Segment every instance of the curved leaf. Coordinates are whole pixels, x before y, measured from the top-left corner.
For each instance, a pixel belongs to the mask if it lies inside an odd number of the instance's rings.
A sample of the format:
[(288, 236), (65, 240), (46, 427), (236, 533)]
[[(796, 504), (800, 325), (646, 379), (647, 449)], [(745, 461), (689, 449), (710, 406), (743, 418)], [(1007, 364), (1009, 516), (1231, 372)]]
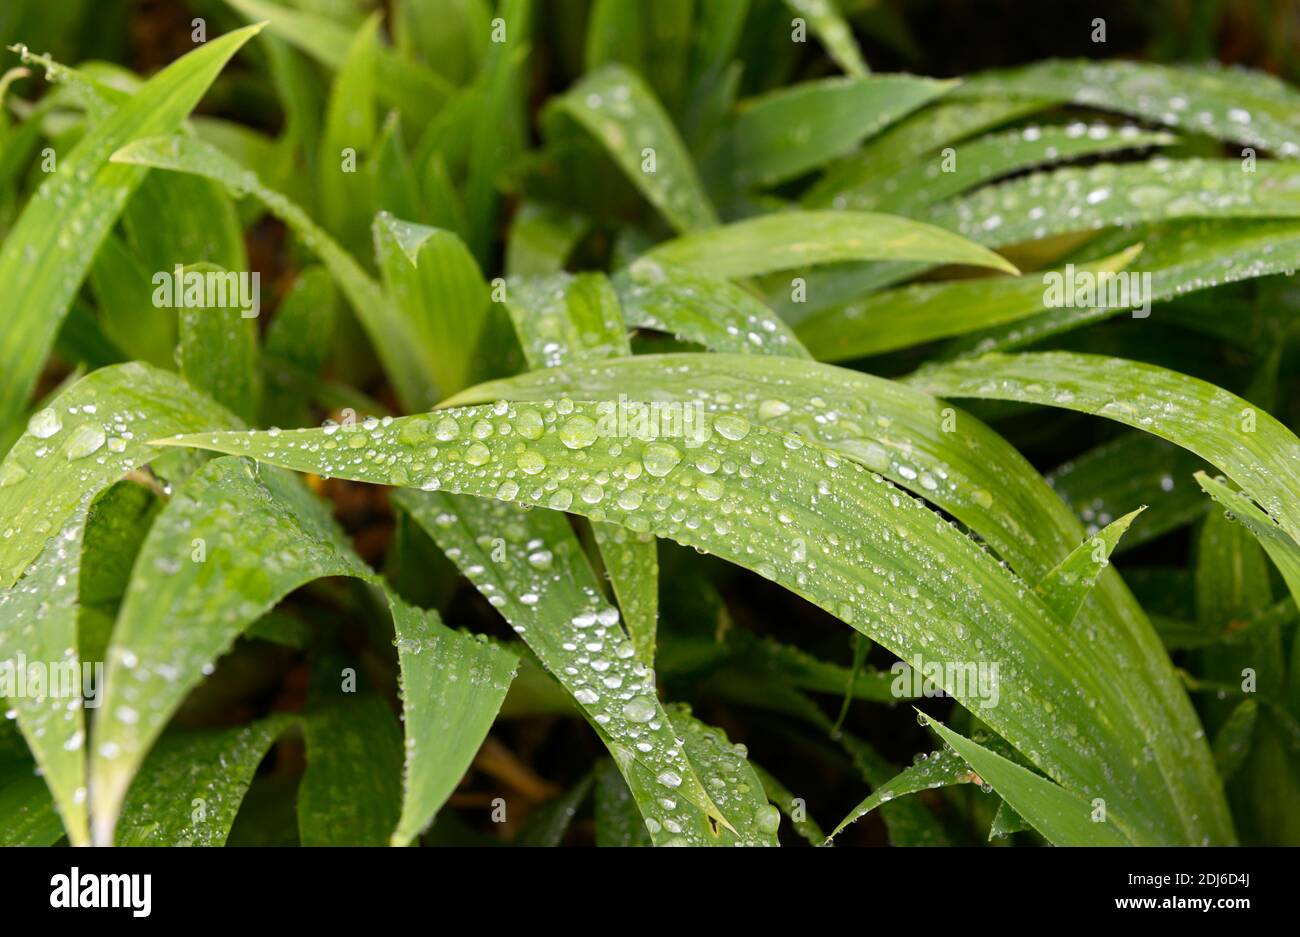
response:
[(849, 211), (788, 211), (759, 216), (702, 232), (684, 235), (653, 248), (646, 256), (652, 260), (726, 278), (739, 278), (811, 265), (854, 260), (908, 260), (987, 267), (1014, 274), (1018, 272), (1014, 266), (996, 254), (938, 227), (895, 216)]

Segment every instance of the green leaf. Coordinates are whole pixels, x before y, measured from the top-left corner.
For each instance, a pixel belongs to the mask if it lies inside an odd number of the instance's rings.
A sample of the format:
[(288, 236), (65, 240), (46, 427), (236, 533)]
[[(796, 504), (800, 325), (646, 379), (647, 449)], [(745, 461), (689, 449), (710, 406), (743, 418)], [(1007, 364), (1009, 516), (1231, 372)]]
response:
[(1051, 842), (1058, 845), (1130, 845), (1129, 836), (1108, 819), (1100, 822), (1093, 822), (1095, 805), (1044, 778), (961, 736), (926, 715), (922, 717), (970, 766), (980, 777), (1003, 797), (1006, 802)]
[(554, 113), (564, 113), (580, 124), (603, 145), (629, 179), (678, 232), (715, 226), (718, 220), (687, 151), (670, 119), (638, 75), (619, 65), (607, 65), (589, 74), (550, 106)]
[(1252, 698), (1240, 702), (1220, 728), (1214, 739), (1214, 753), (1219, 772), (1226, 784), (1236, 774), (1246, 761), (1250, 752), (1251, 742), (1258, 716), (1258, 702)]
[(91, 764), (91, 803), (97, 842), (109, 842), (124, 794), (148, 751), (187, 692), (199, 683), (214, 661), (232, 645), (237, 636), (294, 589), (314, 579), (333, 575), (370, 576), (370, 570), (353, 554), (325, 507), (294, 477), (237, 459), (214, 459), (178, 489), (149, 531), (119, 615), (108, 656), (104, 719), (97, 721)]
[(188, 429), (238, 426), (231, 414), (195, 391), (177, 376), (135, 362), (97, 370), (73, 385), (33, 416), (26, 433), (14, 444), (0, 468), (0, 587), (9, 588), (88, 494), (93, 494), (155, 457), (159, 450), (147, 444), (150, 439)]
[[(197, 276), (220, 283), (217, 289), (225, 291), (226, 305), (195, 307), (185, 305), (179, 311), (179, 340), (176, 353), (176, 361), (182, 374), (190, 384), (230, 410), (247, 423), (255, 423), (261, 398), (257, 320), (260, 309), (260, 284), (253, 284), (251, 296), (243, 295), (241, 282), (250, 275), (225, 270), (210, 263), (184, 268), (183, 277)], [(250, 308), (243, 307), (245, 300), (252, 302)]]
[[(739, 414), (749, 420), (830, 447), (838, 457), (851, 459), (943, 509), (987, 542), (1026, 582), (1038, 582), (1050, 569), (1049, 563), (1073, 549), (1087, 535), (1080, 523), (1018, 452), (972, 417), (901, 384), (842, 369), (794, 359), (747, 356), (683, 354), (636, 357), (616, 362), (580, 364), (486, 384), (448, 403), (471, 403), (506, 398), (548, 400), (571, 398), (666, 400)], [(1113, 570), (1106, 571), (1080, 617), (1081, 626), (1071, 634), (1097, 634), (1086, 646), (1101, 671), (1125, 675), (1116, 685), (1134, 713), (1156, 709), (1181, 738), (1195, 737), (1199, 724), (1146, 616)], [(1172, 800), (1202, 806), (1174, 813), (1227, 823), (1207, 746), (1170, 745), (1154, 751), (1153, 774), (1142, 797), (1150, 804), (1150, 790), (1170, 787)], [(1131, 666), (1133, 659), (1146, 662), (1140, 673)]]
[(1064, 408), (1108, 418), (1169, 440), (1197, 454), (1232, 478), (1268, 511), (1294, 540), (1300, 533), (1300, 501), (1295, 496), (1300, 489), (1300, 441), (1277, 419), (1221, 388), (1189, 376), (1144, 363), (1094, 355), (1048, 352), (1010, 356), (997, 354), (925, 369), (910, 380), (914, 386), (936, 395), (1010, 400)]
[(737, 631), (729, 639), (734, 661), (764, 681), (781, 680), (803, 691), (836, 695), (850, 699), (862, 699), (880, 702), (893, 702), (902, 698), (909, 698), (907, 694), (900, 695), (894, 691), (895, 675), (888, 671), (851, 669), (821, 660), (796, 646), (781, 644), (768, 637), (759, 638), (746, 631)]
[(773, 186), (806, 173), (851, 150), (862, 139), (947, 92), (954, 83), (901, 75), (854, 78), (831, 78), (787, 87), (741, 103), (734, 123), (711, 156), (715, 166), (726, 167), (732, 185), (738, 189)]
[(963, 99), (950, 95), (904, 118), (883, 133), (865, 142), (858, 152), (828, 167), (822, 178), (803, 195), (801, 203), (808, 208), (847, 207), (848, 199), (863, 193), (885, 191), (898, 173), (905, 170), (923, 156), (931, 154), (943, 147), (1048, 107), (1053, 102), (1044, 99), (1030, 100), (1014, 99), (1003, 96)]
[(1099, 123), (1090, 126), (1078, 122), (1063, 126), (1054, 125), (1034, 126), (979, 138), (930, 156), (895, 173), (885, 188), (872, 188), (853, 191), (837, 204), (849, 209), (890, 212), (923, 218), (929, 207), (989, 181), (1035, 166), (1069, 161), (1077, 158), (1121, 150), (1147, 148), (1172, 144), (1178, 139), (1168, 134), (1142, 132), (1130, 125), (1118, 128)]
[(691, 765), (718, 800), (718, 809), (734, 824), (734, 829), (716, 828), (695, 805), (664, 797), (663, 783), (639, 760), (632, 760), (624, 770), (632, 793), (638, 804), (653, 842), (657, 846), (776, 846), (780, 811), (768, 803), (763, 787), (746, 758), (721, 730), (707, 725), (694, 718), (686, 707), (674, 706), (667, 711)]
[(1005, 800), (1000, 803), (990, 826), (988, 839), (1004, 838), (1013, 833), (1033, 829)]
[(306, 711), (303, 718), (308, 762), (299, 787), (297, 805), (301, 843), (305, 846), (368, 846), (386, 845), (398, 821), (401, 798), (401, 732), (387, 703), (373, 691), (338, 695), (322, 694)]
[(668, 332), (683, 340), (694, 341), (713, 351), (746, 354), (766, 354), (805, 358), (810, 356), (783, 320), (748, 291), (722, 278), (641, 258), (615, 276), (613, 282), (624, 317), (629, 326)]
[(439, 397), (447, 397), (464, 388), (470, 381), (487, 321), (490, 294), (477, 265), (465, 244), (452, 232), (403, 221), (383, 211), (374, 220), (375, 251), (382, 272), (387, 295), (400, 310), (416, 340), (425, 371), (434, 376)]
[(223, 846), (253, 776), (272, 744), (286, 729), (297, 722), (296, 717), (279, 714), (245, 726), (212, 730), (179, 730), (165, 734), (144, 762), (123, 806), (116, 834), (117, 846)]
[(1109, 556), (1132, 522), (1145, 508), (1140, 508), (1119, 518), (1077, 547), (1035, 587), (1046, 603), (1063, 623), (1071, 625), (1101, 573), (1109, 564)]
[(865, 75), (869, 70), (848, 24), (838, 9), (836, 0), (786, 0), (788, 6), (798, 15), (807, 19), (809, 25), (824, 45), (833, 60), (849, 75)]
[[(665, 779), (658, 784), (659, 798), (673, 792), (717, 819), (716, 808), (680, 750), (668, 718), (656, 696), (652, 672), (636, 658), (635, 648), (619, 626), (619, 612), (608, 604), (574, 534), (562, 514), (548, 511), (517, 512), (508, 505), (453, 499), (442, 493), (403, 491), (394, 500), (422, 526), (537, 655), (544, 666), (568, 690), (627, 775), (630, 761), (645, 766), (651, 778)], [(432, 431), (449, 437), (452, 426), (439, 418)], [(405, 429), (408, 438), (423, 437), (422, 423)], [(519, 427), (523, 439), (533, 436), (527, 417)], [(585, 649), (591, 642), (603, 645), (597, 652)], [(477, 505), (466, 515), (465, 503)]]
[(970, 767), (962, 756), (949, 749), (931, 752), (885, 784), (878, 786), (842, 820), (826, 840), (826, 845), (848, 826), (878, 807), (900, 797), (924, 791), (952, 785), (970, 783), (974, 780)]
[[(823, 361), (843, 361), (907, 347), (940, 338), (961, 335), (1006, 323), (1008, 331), (1045, 307), (1045, 274), (1037, 272), (1014, 278), (995, 278), (919, 283), (871, 294), (855, 301), (818, 310), (797, 323), (796, 332), (814, 357)], [(1140, 244), (1118, 254), (1077, 268), (1076, 275), (1125, 270), (1142, 251)]]
[(845, 211), (790, 211), (758, 216), (707, 231), (684, 235), (658, 246), (646, 255), (649, 259), (725, 278), (739, 278), (811, 265), (853, 260), (912, 260), (988, 267), (1016, 274), (1016, 268), (1001, 257), (941, 228), (895, 216)]
[[(209, 262), (233, 271), (245, 271), (248, 265), (239, 219), (231, 201), (220, 186), (206, 179), (165, 173), (150, 173), (128, 203), (122, 219), (133, 247), (150, 271), (171, 272), (175, 266)], [(178, 205), (186, 206), (184, 211), (175, 210)]]
[(96, 706), (102, 699), (104, 674), (83, 666), (73, 650), (77, 645), (78, 589), (82, 555), (82, 541), (91, 495), (87, 495), (18, 583), (0, 594), (0, 697), (5, 695), (59, 809), (71, 844), (84, 846), (90, 840), (85, 802), (86, 778), (84, 755), (86, 732), (85, 705)]
[(355, 310), (405, 405), (413, 409), (432, 404), (437, 399), (432, 380), (418, 359), (420, 344), (414, 339), (409, 322), (385, 296), (382, 289), (344, 249), (319, 228), (301, 208), (265, 186), (252, 171), (246, 170), (211, 146), (185, 136), (144, 139), (115, 153), (112, 160), (199, 175), (221, 183), (236, 196), (253, 195), (288, 226), (320, 257)]
[(992, 248), (1065, 233), (1180, 218), (1276, 218), (1300, 216), (1300, 168), (1290, 162), (1260, 161), (1253, 172), (1244, 172), (1240, 160), (1155, 159), (1142, 163), (1119, 164), (1103, 163), (1087, 168), (1067, 168), (1034, 174), (982, 190), (939, 206), (927, 216), (927, 220)]
[(500, 176), (507, 165), (524, 147), (523, 84), (520, 77), (528, 50), (527, 39), (532, 13), (532, 0), (501, 0), (498, 18), (505, 30), (504, 41), (490, 41), (480, 83), (481, 96), (470, 131), (468, 176), (463, 195), (469, 243), (476, 257), (486, 264), (495, 234)]
[[(901, 656), (961, 661), (1003, 661), (1001, 705), (983, 708), (977, 689), (946, 679), (947, 689), (1045, 769), (1085, 791), (1113, 790), (1115, 782), (1101, 774), (1101, 764), (1125, 756), (1140, 766), (1151, 721), (1161, 719), (1149, 706), (1139, 715), (1126, 711), (1122, 687), (1085, 643), (1063, 640), (1053, 614), (1016, 578), (961, 534), (863, 469), (814, 444), (788, 444), (790, 437), (725, 413), (703, 427), (702, 441), (683, 452), (673, 443), (625, 438), (601, 445), (597, 404), (547, 401), (537, 404), (461, 408), (397, 420), (366, 432), (362, 446), (374, 452), (371, 458), (321, 430), (189, 436), (171, 441), (251, 456), (301, 471), (376, 483), (395, 483), (568, 510), (699, 548), (760, 572), (836, 615)], [(1137, 803), (1113, 795), (1112, 815), (1146, 839), (1168, 841), (1186, 834), (1159, 816), (1149, 792)], [(498, 583), (486, 557), (478, 578), (493, 585), (492, 594), (557, 598), (558, 583), (539, 591), (540, 583)], [(1052, 729), (1044, 714), (1067, 707), (1090, 725), (1086, 740)], [(592, 689), (587, 711), (613, 720), (629, 716)], [(554, 674), (568, 664), (566, 653), (539, 642), (533, 646)], [(492, 419), (512, 428), (510, 433), (475, 434), (467, 428)], [(932, 587), (932, 569), (948, 569), (960, 584)], [(566, 613), (575, 608), (601, 609), (579, 595), (565, 600)], [(1093, 705), (1112, 713), (1109, 726), (1087, 715)], [(748, 467), (733, 474), (716, 471), (724, 462)], [(1061, 686), (1073, 686), (1076, 696), (1062, 698)], [(463, 555), (478, 544), (457, 542)], [(767, 364), (793, 362), (789, 359), (761, 359)]]
[[(645, 76), (666, 108), (673, 113), (680, 112), (692, 47), (699, 39), (693, 17), (703, 16), (694, 0), (664, 0), (652, 7), (618, 0), (594, 0), (588, 19), (584, 55), (585, 70), (590, 73), (609, 63), (621, 63), (629, 71)], [(707, 4), (703, 6), (724, 6), (720, 4)]]
[(434, 611), (417, 609), (390, 597), (400, 663), (404, 730), (406, 735), (402, 814), (391, 840), (393, 845), (408, 845), (427, 827), (460, 781), (485, 738), (504, 699), (518, 662), (515, 656), (496, 645), (470, 635), (449, 630)]
[(0, 289), (7, 295), (24, 297), (0, 337), (0, 371), (7, 375), (0, 387), (0, 426), (9, 423), (20, 411), (30, 395), (58, 329), (99, 246), (146, 175), (145, 169), (110, 163), (109, 156), (131, 140), (176, 130), (235, 52), (262, 27), (256, 26), (239, 30), (200, 46), (147, 82), (135, 95), (89, 132), (60, 160), (59, 171), (47, 176), (5, 238), (0, 254)]
[(303, 270), (282, 299), (266, 333), (262, 360), (267, 391), (263, 396), (263, 425), (294, 426), (308, 422), (304, 404), (326, 364), (338, 314), (338, 298), (328, 270), (313, 266)]
[[(131, 358), (166, 368), (175, 366), (176, 315), (169, 310), (154, 308), (152, 304), (151, 271), (120, 239), (111, 234), (104, 239), (89, 272), (89, 282), (96, 301), (99, 325), (106, 337)], [(171, 277), (172, 267), (155, 268)]]
[[(531, 368), (561, 364), (571, 360), (588, 360), (630, 354), (630, 344), (617, 296), (604, 274), (588, 273), (576, 275), (561, 272), (540, 280), (515, 282), (507, 307)], [(596, 542), (638, 656), (648, 666), (653, 666), (658, 613), (658, 571), (657, 548), (652, 537), (597, 523), (592, 525)]]
[(486, 53), (490, 34), (491, 5), (485, 0), (399, 0), (393, 7), (393, 29), (397, 46), (409, 57), (417, 57), (455, 85), (462, 85), (476, 72)]
[(1292, 158), (1300, 154), (1300, 94), (1266, 73), (1211, 65), (1177, 66), (1121, 61), (1055, 61), (977, 75), (964, 82), (959, 95), (1045, 97), (1122, 113), (1219, 139), (1262, 147)]
[(366, 174), (357, 170), (369, 158), (378, 133), (375, 103), (377, 80), (376, 67), (379, 45), (378, 33), (379, 17), (377, 13), (371, 15), (350, 40), (347, 54), (335, 77), (328, 100), (318, 162), (317, 190), (321, 215), (327, 227), (338, 234), (342, 242), (353, 248), (363, 241), (373, 202)]
[(596, 767), (596, 785), (594, 799), (596, 846), (651, 846), (651, 840), (632, 793), (612, 760), (604, 758)]
[[(1106, 302), (1099, 304), (1078, 303), (1046, 310), (1040, 314), (1022, 318), (955, 342), (945, 357), (960, 356), (1018, 349), (1070, 330), (1108, 319), (1140, 306), (1148, 312), (1146, 304), (1160, 302), (1219, 285), (1281, 273), (1294, 269), (1300, 262), (1300, 227), (1293, 221), (1267, 222), (1200, 221), (1182, 223), (1148, 232), (1139, 268), (1130, 272), (1135, 275), (1150, 274), (1150, 281), (1139, 290), (1130, 288), (1127, 298), (1120, 292), (1112, 302), (1109, 287)], [(1194, 325), (1181, 310), (1171, 310), (1179, 321)]]
[[(1195, 476), (1197, 483), (1229, 512), (1232, 518), (1241, 524), (1253, 534), (1280, 572), (1294, 600), (1300, 601), (1300, 547), (1295, 539), (1280, 528), (1278, 522), (1240, 492), (1236, 492), (1202, 472), (1198, 472)], [(1252, 590), (1251, 601), (1257, 600), (1261, 592), (1267, 594), (1266, 586)]]
[(509, 282), (506, 304), (530, 368), (554, 366), (573, 357), (604, 357), (628, 353), (629, 345), (617, 298), (606, 277), (599, 273), (571, 274), (562, 272), (540, 279)]
[(811, 845), (820, 845), (827, 838), (819, 825), (807, 813), (805, 808), (783, 784), (766, 770), (751, 761), (750, 767), (763, 785), (764, 791), (770, 802), (778, 807), (782, 814), (789, 818), (794, 829)]

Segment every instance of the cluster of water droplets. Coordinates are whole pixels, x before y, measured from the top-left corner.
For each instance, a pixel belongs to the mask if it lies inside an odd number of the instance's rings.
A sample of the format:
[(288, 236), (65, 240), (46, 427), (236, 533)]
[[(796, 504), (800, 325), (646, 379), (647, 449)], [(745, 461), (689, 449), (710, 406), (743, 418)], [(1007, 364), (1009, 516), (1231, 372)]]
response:
[(745, 291), (726, 280), (641, 258), (616, 277), (615, 284), (626, 321), (630, 326), (659, 330), (702, 345), (716, 352), (805, 356), (794, 334), (772, 310)]

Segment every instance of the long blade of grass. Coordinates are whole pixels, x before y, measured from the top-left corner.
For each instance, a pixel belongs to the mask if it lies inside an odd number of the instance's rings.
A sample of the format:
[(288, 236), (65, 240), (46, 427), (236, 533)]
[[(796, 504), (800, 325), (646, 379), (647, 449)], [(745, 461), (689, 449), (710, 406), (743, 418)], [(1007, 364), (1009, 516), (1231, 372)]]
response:
[(59, 327), (93, 259), (96, 250), (147, 173), (144, 169), (110, 163), (110, 155), (132, 140), (176, 130), (235, 52), (262, 28), (254, 25), (204, 44), (158, 74), (101, 123), (89, 131), (61, 161), (59, 171), (47, 176), (0, 247), (0, 287), (6, 295), (24, 297), (0, 337), (0, 371), (7, 375), (0, 387), (0, 427), (17, 416), (32, 390)]
[(801, 202), (807, 208), (847, 207), (849, 199), (859, 193), (884, 190), (894, 176), (920, 158), (951, 144), (1046, 108), (1053, 103), (1048, 99), (1024, 100), (999, 96), (964, 99), (948, 96), (900, 120), (883, 133), (865, 142), (858, 152), (828, 167), (820, 180), (803, 195)]
[(1253, 533), (1282, 576), (1294, 601), (1300, 601), (1300, 546), (1278, 526), (1277, 522), (1241, 493), (1233, 490), (1201, 471), (1196, 474), (1196, 482), (1213, 498), (1231, 513), (1231, 517)]
[(1290, 538), (1300, 537), (1300, 439), (1274, 417), (1217, 386), (1177, 372), (1139, 362), (1094, 355), (1046, 352), (1015, 355), (992, 355), (925, 369), (910, 380), (914, 386), (939, 396), (1003, 399), (1064, 408), (1105, 417), (1164, 438), (1197, 454), (1232, 478), (1275, 518)]
[(672, 122), (640, 77), (622, 66), (610, 64), (590, 73), (549, 107), (576, 120), (603, 145), (628, 178), (678, 232), (716, 226), (718, 219), (689, 155)]
[[(631, 348), (618, 298), (605, 275), (558, 273), (540, 280), (515, 282), (507, 305), (530, 368), (539, 368), (573, 361), (630, 355)], [(653, 538), (610, 525), (595, 523), (592, 530), (639, 659), (649, 666), (653, 666), (658, 613), (658, 571), (657, 548)]]
[(418, 343), (417, 349), (427, 372), (435, 376), (439, 398), (449, 396), (464, 388), (471, 380), (489, 312), (489, 290), (470, 251), (457, 235), (450, 231), (409, 223), (382, 211), (374, 220), (375, 253), (381, 269), (387, 296), (401, 311)]
[(1113, 128), (1105, 124), (1087, 125), (1078, 122), (1065, 125), (1033, 126), (980, 138), (908, 166), (893, 175), (885, 188), (872, 188), (852, 191), (838, 205), (849, 209), (888, 212), (920, 217), (931, 206), (990, 181), (1033, 167), (1123, 150), (1169, 145), (1178, 139), (1168, 134), (1143, 132), (1132, 126)]
[(807, 19), (807, 23), (822, 42), (832, 59), (849, 75), (865, 75), (869, 70), (850, 28), (840, 11), (835, 0), (786, 0), (788, 6), (798, 15)]
[[(1037, 272), (1014, 278), (988, 278), (931, 283), (920, 283), (874, 293), (855, 301), (822, 309), (799, 321), (795, 331), (814, 357), (823, 361), (841, 361), (908, 347), (927, 341), (1002, 325), (1009, 332), (1044, 308), (1046, 288), (1043, 273)], [(1116, 272), (1132, 266), (1143, 250), (1139, 245), (1091, 264), (1080, 264), (1075, 273), (1094, 276), (1103, 272)]]
[[(250, 19), (267, 23), (269, 32), (294, 45), (331, 69), (340, 69), (346, 60), (353, 32), (326, 17), (265, 0), (226, 0), (229, 5)], [(377, 91), (386, 106), (400, 110), (409, 119), (424, 123), (435, 116), (451, 94), (451, 86), (435, 72), (405, 58), (389, 47), (380, 44), (377, 51), (376, 67), (378, 78)]]
[(1181, 218), (1279, 218), (1300, 216), (1300, 170), (1294, 162), (1260, 161), (1252, 172), (1245, 171), (1240, 160), (1156, 159), (1143, 163), (1121, 164), (1104, 163), (1090, 168), (1067, 168), (1035, 174), (981, 190), (938, 207), (926, 219), (987, 246), (996, 247), (1070, 232)]
[(418, 609), (390, 596), (400, 664), (404, 730), (406, 735), (402, 814), (391, 837), (392, 845), (408, 845), (426, 828), (458, 784), (486, 736), (500, 708), (519, 660), (503, 648), (467, 634), (457, 633), (443, 625), (436, 612)]
[[(176, 361), (181, 373), (190, 384), (224, 406), (246, 423), (256, 422), (262, 394), (256, 314), (260, 309), (260, 296), (249, 297), (255, 305), (250, 309), (243, 307), (239, 290), (234, 290), (226, 306), (184, 307), (180, 308)], [(211, 264), (200, 264), (184, 268), (184, 275), (226, 277), (226, 271)]]
[(1090, 537), (1134, 505), (1147, 504), (1146, 510), (1136, 518), (1113, 552), (1119, 553), (1156, 538), (1190, 522), (1205, 512), (1204, 498), (1192, 482), (1192, 475), (1205, 464), (1186, 450), (1145, 433), (1131, 432), (1091, 450), (1053, 470), (1048, 477), (1053, 488), (1084, 523)]
[(832, 158), (842, 156), (861, 140), (947, 92), (954, 83), (901, 75), (854, 78), (835, 78), (793, 85), (741, 103), (734, 125), (718, 141), (717, 149), (710, 155), (711, 165), (728, 168), (728, 179), (734, 188), (771, 187), (808, 173)]
[(1105, 811), (1097, 815), (1097, 806), (995, 753), (961, 736), (929, 717), (923, 717), (928, 725), (941, 735), (945, 742), (958, 752), (984, 781), (993, 787), (1018, 813), (1051, 842), (1061, 845), (1128, 845), (1130, 841), (1123, 831), (1104, 819), (1096, 822), (1094, 816), (1106, 816)]
[(1300, 266), (1300, 225), (1293, 221), (1207, 221), (1176, 224), (1172, 229), (1150, 231), (1141, 256), (1131, 264), (1129, 272), (1136, 275), (1150, 274), (1149, 286), (1124, 297), (1117, 292), (1113, 303), (1108, 286), (1104, 303), (1077, 302), (1009, 322), (954, 342), (945, 354), (950, 357), (1013, 350), (1080, 327), (1100, 322), (1141, 306), (1147, 313), (1146, 302), (1156, 303), (1228, 283), (1283, 273)]
[[(102, 687), (86, 686), (85, 673), (73, 648), (77, 647), (78, 591), (82, 557), (82, 544), (90, 498), (88, 494), (16, 584), (0, 594), (0, 670), (9, 689), (6, 696), (57, 806), (71, 844), (84, 845), (89, 842), (88, 817), (85, 802), (86, 778), (84, 756), (87, 723), (83, 708), (92, 690), (102, 691)], [(28, 686), (40, 672), (48, 673), (45, 683)], [(68, 679), (59, 676), (67, 667)]]
[(719, 810), (732, 821), (734, 829), (716, 828), (694, 804), (684, 804), (681, 810), (664, 803), (662, 780), (639, 761), (628, 763), (625, 776), (643, 816), (652, 841), (657, 846), (776, 846), (780, 815), (778, 809), (768, 803), (764, 788), (745, 757), (721, 730), (702, 723), (681, 706), (671, 706), (668, 712), (689, 762), (716, 797)]
[(650, 259), (725, 278), (739, 278), (811, 265), (857, 260), (911, 260), (987, 267), (1015, 274), (1016, 268), (998, 255), (948, 231), (898, 216), (844, 211), (790, 211), (759, 216), (701, 232), (684, 235), (653, 248), (646, 256)]
[(1287, 157), (1300, 156), (1300, 94), (1266, 73), (1210, 66), (1172, 66), (1122, 61), (1097, 62), (1056, 60), (973, 76), (964, 83), (959, 93), (981, 96), (1047, 97), (1127, 114), (1194, 133), (1265, 148)]
[(37, 772), (37, 768), (29, 754), (19, 733), (7, 722), (0, 724), (0, 814), (7, 818), (0, 830), (0, 846), (50, 846), (59, 841), (65, 833), (47, 786)]

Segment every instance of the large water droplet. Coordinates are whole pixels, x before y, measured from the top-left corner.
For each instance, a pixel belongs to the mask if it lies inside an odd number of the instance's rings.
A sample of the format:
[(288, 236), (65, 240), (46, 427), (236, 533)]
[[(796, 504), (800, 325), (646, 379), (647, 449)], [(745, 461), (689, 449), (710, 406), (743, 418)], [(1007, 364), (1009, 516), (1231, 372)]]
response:
[(734, 441), (742, 439), (747, 435), (750, 429), (750, 423), (742, 417), (732, 414), (724, 414), (717, 417), (714, 422), (714, 426), (718, 433), (728, 439)]
[(546, 466), (546, 459), (541, 454), (531, 450), (526, 450), (517, 457), (517, 464), (520, 469), (527, 474), (532, 475), (540, 473)]
[(657, 713), (657, 708), (653, 700), (647, 696), (637, 696), (625, 704), (622, 710), (623, 715), (630, 721), (638, 723), (645, 723), (651, 721)]
[(533, 440), (540, 438), (544, 431), (544, 422), (542, 418), (534, 409), (521, 410), (515, 420), (515, 430), (522, 438)]
[(34, 414), (28, 422), (28, 432), (34, 437), (43, 439), (51, 437), (60, 431), (62, 427), (62, 422), (58, 413), (53, 408), (45, 408)]
[(660, 442), (653, 442), (646, 445), (643, 451), (642, 459), (646, 472), (655, 477), (663, 477), (669, 474), (679, 463), (681, 459), (681, 453), (671, 444)]
[(569, 419), (560, 430), (558, 434), (561, 442), (569, 449), (578, 449), (587, 448), (595, 443), (599, 435), (596, 423), (588, 417), (581, 415), (576, 415)]
[(68, 460), (72, 461), (89, 456), (103, 447), (106, 441), (106, 435), (102, 426), (96, 423), (88, 423), (82, 425), (75, 430), (68, 440), (65, 446), (65, 453)]

